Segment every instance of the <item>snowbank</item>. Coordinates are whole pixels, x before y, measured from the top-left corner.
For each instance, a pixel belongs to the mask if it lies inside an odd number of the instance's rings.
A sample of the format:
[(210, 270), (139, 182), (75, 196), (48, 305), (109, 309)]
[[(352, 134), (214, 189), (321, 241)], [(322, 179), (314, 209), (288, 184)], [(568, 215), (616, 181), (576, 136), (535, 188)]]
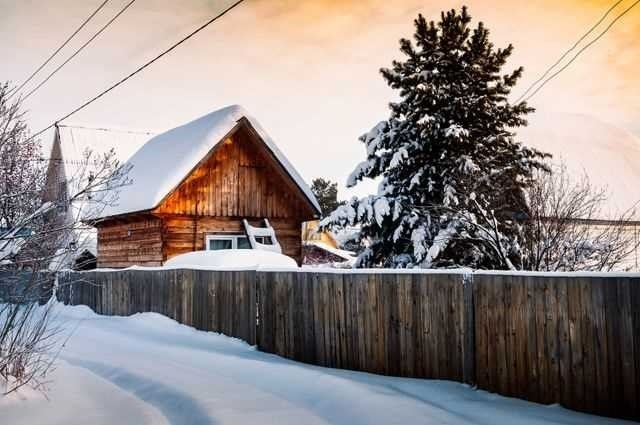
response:
[(292, 258), (285, 255), (270, 251), (247, 249), (231, 249), (229, 250), (203, 251), (196, 251), (179, 255), (168, 260), (165, 264), (165, 268), (186, 268), (212, 270), (216, 270), (233, 268), (252, 269), (262, 268), (266, 269), (273, 268), (297, 268), (297, 263)]

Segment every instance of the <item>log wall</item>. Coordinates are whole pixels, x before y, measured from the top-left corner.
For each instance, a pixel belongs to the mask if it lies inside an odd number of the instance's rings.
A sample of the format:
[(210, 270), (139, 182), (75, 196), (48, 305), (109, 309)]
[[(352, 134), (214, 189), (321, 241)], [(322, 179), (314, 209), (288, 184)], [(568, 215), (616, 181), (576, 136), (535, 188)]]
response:
[[(209, 234), (244, 234), (245, 231), (240, 217), (222, 217), (218, 218), (208, 217), (186, 217), (175, 216), (163, 218), (163, 262), (177, 255), (188, 252), (205, 249), (205, 237)], [(270, 223), (276, 232), (276, 236), (283, 250), (283, 254), (293, 257), (300, 265), (302, 259), (301, 244), (301, 223), (292, 219), (270, 219)], [(252, 219), (250, 223), (256, 226), (263, 226), (262, 220)]]
[(148, 266), (159, 266), (163, 263), (162, 224), (161, 219), (148, 215), (131, 216), (127, 221), (113, 221), (97, 226), (98, 267), (119, 268), (133, 265)]

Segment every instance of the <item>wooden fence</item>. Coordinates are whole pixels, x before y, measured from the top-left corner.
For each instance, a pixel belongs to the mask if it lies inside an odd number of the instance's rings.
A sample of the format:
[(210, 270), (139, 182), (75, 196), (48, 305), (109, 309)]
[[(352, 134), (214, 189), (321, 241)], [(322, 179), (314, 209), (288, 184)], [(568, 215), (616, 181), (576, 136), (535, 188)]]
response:
[(259, 307), (258, 345), (261, 350), (297, 360), (318, 365), (400, 376), (449, 379), (458, 381), (471, 380), (472, 371), (464, 368), (473, 368), (473, 363), (464, 357), (469, 351), (464, 309), (463, 286), (459, 284), (461, 275), (393, 274), (273, 273), (259, 272), (257, 287)]
[(182, 269), (152, 271), (130, 270), (125, 271), (69, 273), (61, 274), (58, 280), (57, 299), (73, 305), (82, 304), (89, 306), (99, 314), (124, 316), (142, 312), (156, 312), (167, 316), (179, 322), (201, 330), (218, 332), (245, 340), (252, 345), (256, 345), (256, 308), (255, 271), (203, 271)]
[(557, 402), (572, 409), (605, 415), (640, 419), (640, 278), (591, 276), (549, 276), (476, 274), (473, 278), (475, 337), (476, 379), (478, 387), (502, 394), (548, 404)]
[(543, 403), (560, 403), (569, 408), (598, 414), (640, 419), (640, 278), (630, 277), (579, 275), (574, 276), (443, 273), (394, 273), (370, 271), (366, 273), (227, 271), (162, 270), (146, 271), (125, 271), (72, 273), (59, 277), (58, 299), (71, 304), (86, 304), (101, 314), (124, 315), (147, 311), (158, 312), (198, 329), (219, 332), (256, 344), (260, 350), (311, 364), (399, 376), (456, 380), (472, 384), (489, 391)]

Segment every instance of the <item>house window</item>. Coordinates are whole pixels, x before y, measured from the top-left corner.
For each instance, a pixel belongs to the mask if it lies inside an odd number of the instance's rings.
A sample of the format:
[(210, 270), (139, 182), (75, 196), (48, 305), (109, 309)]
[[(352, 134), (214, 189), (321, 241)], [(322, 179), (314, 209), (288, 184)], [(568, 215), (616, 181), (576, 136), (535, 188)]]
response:
[[(251, 249), (251, 246), (246, 235), (240, 234), (226, 234), (224, 235), (207, 235), (205, 241), (207, 250), (243, 249)], [(271, 244), (271, 238), (267, 236), (266, 237), (256, 236), (256, 242), (264, 244)]]

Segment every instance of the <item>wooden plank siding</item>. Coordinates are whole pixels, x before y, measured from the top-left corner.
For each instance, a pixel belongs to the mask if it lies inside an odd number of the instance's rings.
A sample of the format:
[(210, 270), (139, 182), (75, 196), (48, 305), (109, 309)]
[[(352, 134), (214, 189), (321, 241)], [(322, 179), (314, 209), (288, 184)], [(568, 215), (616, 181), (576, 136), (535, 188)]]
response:
[(269, 154), (263, 144), (254, 139), (248, 129), (241, 128), (230, 137), (219, 144), (189, 175), (153, 212), (159, 215), (167, 214), (189, 216), (275, 218), (297, 219), (301, 221), (312, 218), (314, 214), (298, 187), (286, 175), (284, 171)]
[(205, 249), (206, 234), (245, 233), (241, 221), (246, 218), (254, 225), (262, 227), (264, 218), (269, 219), (284, 253), (301, 263), (302, 259), (301, 229), (303, 222), (314, 218), (315, 212), (301, 191), (248, 125), (240, 125), (237, 130), (216, 146), (168, 196), (153, 210), (106, 219), (96, 224), (98, 231), (98, 267), (127, 267), (133, 265), (158, 266), (174, 256), (192, 251)]

